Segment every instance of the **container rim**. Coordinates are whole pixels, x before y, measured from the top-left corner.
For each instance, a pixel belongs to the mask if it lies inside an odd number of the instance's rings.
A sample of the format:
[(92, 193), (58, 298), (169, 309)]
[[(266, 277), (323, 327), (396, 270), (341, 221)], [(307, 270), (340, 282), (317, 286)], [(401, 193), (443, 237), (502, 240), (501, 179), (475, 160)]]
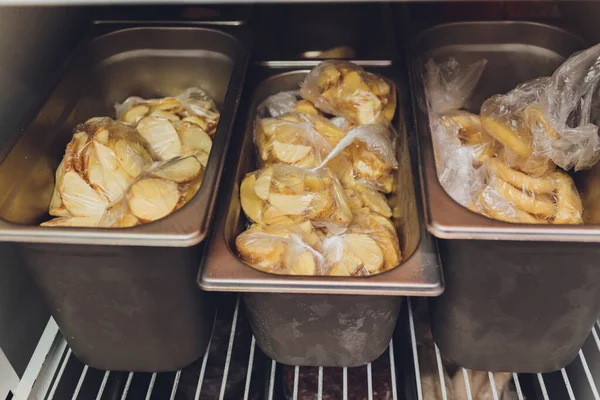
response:
[(431, 234), (440, 239), (459, 240), (497, 240), (575, 242), (600, 242), (600, 224), (578, 225), (538, 225), (504, 222), (485, 217), (469, 210), (452, 199), (441, 185), (438, 178), (430, 129), (428, 113), (424, 108), (425, 100), (425, 92), (420, 72), (422, 67), (421, 63), (422, 49), (416, 48), (426, 35), (439, 30), (454, 26), (473, 26), (489, 25), (510, 27), (516, 25), (538, 27), (555, 31), (577, 41), (583, 46), (584, 42), (582, 38), (562, 28), (539, 22), (515, 21), (473, 21), (471, 22), (456, 22), (437, 25), (422, 31), (410, 45), (411, 66), (410, 71), (413, 93), (413, 101), (415, 124), (419, 139), (421, 163), (421, 184), (426, 227)]
[[(226, 92), (221, 108), (221, 115), (202, 184), (195, 196), (183, 207), (167, 217), (156, 221), (130, 228), (97, 228), (47, 227), (19, 224), (0, 219), (0, 242), (98, 245), (180, 247), (191, 247), (203, 241), (206, 237), (211, 220), (231, 134), (241, 95), (241, 91), (249, 59), (252, 36), (250, 29), (246, 26), (220, 26), (196, 24), (189, 26), (171, 26), (167, 24), (163, 25), (149, 26), (145, 25), (125, 27), (121, 24), (93, 25), (89, 33), (76, 50), (75, 62), (83, 56), (86, 48), (97, 40), (120, 33), (141, 30), (165, 30), (211, 32), (220, 34), (232, 41), (234, 47), (233, 66)], [(36, 124), (35, 119), (27, 129)], [(67, 75), (75, 63), (67, 69)]]
[[(444, 292), (443, 279), (436, 245), (433, 239), (427, 232), (423, 223), (418, 179), (415, 168), (412, 168), (417, 212), (419, 214), (420, 240), (412, 254), (395, 268), (373, 276), (360, 277), (303, 276), (272, 274), (255, 269), (242, 262), (237, 255), (233, 253), (227, 241), (225, 229), (231, 199), (235, 194), (237, 168), (231, 168), (223, 179), (233, 183), (225, 188), (221, 196), (213, 232), (208, 240), (198, 275), (198, 284), (203, 290), (214, 291), (261, 293), (329, 294), (346, 295), (371, 295), (402, 296), (406, 295), (437, 296)], [(241, 141), (253, 124), (254, 110), (260, 99), (256, 99), (256, 91), (262, 85), (281, 76), (308, 72), (305, 65), (282, 62), (274, 62), (275, 68), (262, 66), (269, 72), (268, 76), (260, 81), (248, 91), (249, 99), (243, 103), (246, 113), (245, 118), (236, 129), (234, 141)], [(239, 159), (242, 147), (241, 143), (229, 156)], [(379, 67), (389, 72), (394, 69), (390, 60)], [(410, 111), (407, 104), (403, 102), (407, 122), (411, 120)], [(417, 150), (409, 145), (409, 152), (412, 159), (417, 156)], [(413, 134), (408, 123), (406, 129), (408, 135)], [(356, 62), (363, 65), (368, 64)]]

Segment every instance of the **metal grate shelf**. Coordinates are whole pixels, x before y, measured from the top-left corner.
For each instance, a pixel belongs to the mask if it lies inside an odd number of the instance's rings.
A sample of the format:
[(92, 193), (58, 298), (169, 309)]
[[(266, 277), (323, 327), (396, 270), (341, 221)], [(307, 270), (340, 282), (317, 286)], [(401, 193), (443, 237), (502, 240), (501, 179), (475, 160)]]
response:
[[(426, 365), (422, 361), (423, 342), (427, 340), (428, 326), (423, 321), (425, 299), (408, 299), (397, 328), (395, 338), (382, 356), (370, 364), (355, 368), (305, 367), (281, 365), (266, 357), (257, 346), (238, 295), (220, 296), (215, 325), (208, 351), (202, 359), (182, 370), (169, 373), (139, 373), (96, 370), (85, 365), (76, 358), (61, 337), (57, 339), (30, 394), (22, 399), (49, 400), (196, 400), (200, 399), (333, 400), (396, 400), (400, 399), (429, 400), (523, 400), (587, 399), (600, 400), (597, 387), (600, 383), (600, 325), (595, 326), (577, 359), (565, 369), (549, 374), (509, 374), (508, 391), (496, 386), (497, 376), (491, 373), (478, 373), (479, 381), (475, 382), (469, 371), (458, 367), (451, 382), (446, 378), (448, 365), (436, 346), (432, 344), (434, 362)], [(461, 386), (466, 389), (466, 395), (457, 395), (450, 383), (462, 380)], [(480, 388), (478, 393), (473, 393), (475, 385)], [(481, 376), (487, 381), (481, 385)], [(432, 391), (431, 387), (437, 387), (438, 392)]]

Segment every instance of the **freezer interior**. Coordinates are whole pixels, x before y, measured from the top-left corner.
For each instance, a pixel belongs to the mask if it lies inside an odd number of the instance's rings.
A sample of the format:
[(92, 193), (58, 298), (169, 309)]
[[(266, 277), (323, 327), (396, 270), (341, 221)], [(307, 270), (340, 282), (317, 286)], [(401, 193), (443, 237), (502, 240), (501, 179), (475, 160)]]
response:
[[(0, 1), (0, 19), (4, 34), (0, 46), (4, 54), (0, 83), (0, 115), (4, 121), (0, 130), (0, 169), (11, 168), (0, 172), (0, 217), (17, 224), (35, 224), (45, 215), (52, 176), (58, 160), (39, 156), (49, 146), (58, 159), (73, 124), (98, 112), (110, 112), (113, 103), (135, 92), (144, 96), (161, 95), (188, 84), (190, 78), (203, 76), (209, 63), (218, 73), (206, 82), (217, 102), (222, 101), (232, 65), (231, 58), (215, 56), (200, 64), (188, 54), (182, 54), (176, 82), (163, 80), (171, 66), (161, 62), (161, 53), (126, 54), (127, 45), (132, 39), (167, 43), (180, 40), (176, 34), (144, 35), (143, 27), (158, 26), (176, 27), (246, 25), (253, 31), (254, 41), (251, 64), (257, 66), (293, 65), (298, 68), (309, 68), (318, 60), (336, 57), (367, 61), (373, 65), (389, 59), (407, 62), (407, 40), (426, 28), (444, 22), (494, 20), (520, 20), (554, 24), (584, 38), (586, 43), (600, 43), (600, 31), (596, 22), (600, 12), (600, 5), (590, 2), (443, 2), (299, 4), (187, 5), (129, 5), (9, 6)], [(263, 354), (252, 335), (239, 294), (218, 294), (214, 328), (209, 351), (189, 367), (168, 373), (135, 373), (127, 371), (103, 371), (88, 367), (75, 358), (39, 296), (11, 245), (6, 243), (0, 276), (7, 289), (0, 291), (0, 399), (12, 399), (272, 399), (600, 399), (600, 323), (596, 323), (576, 359), (568, 367), (552, 373), (536, 374), (497, 373), (467, 370), (444, 359), (431, 339), (427, 321), (427, 299), (410, 297), (405, 302), (392, 340), (383, 355), (369, 365), (353, 368), (300, 367), (278, 364)], [(75, 88), (85, 94), (81, 97), (64, 96), (40, 109), (69, 66), (72, 55), (90, 31), (111, 23), (134, 29), (129, 38), (109, 43), (95, 42), (100, 67), (89, 71), (85, 85)], [(27, 126), (36, 115), (43, 123), (36, 135), (27, 135)], [(86, 101), (86, 90), (104, 100), (100, 103)], [(26, 154), (12, 151), (22, 146), (31, 150)], [(142, 89), (150, 78), (155, 90)], [(408, 132), (408, 141), (417, 140), (414, 132)], [(119, 50), (126, 52), (114, 58), (109, 57)], [(132, 58), (144, 61), (134, 67)]]

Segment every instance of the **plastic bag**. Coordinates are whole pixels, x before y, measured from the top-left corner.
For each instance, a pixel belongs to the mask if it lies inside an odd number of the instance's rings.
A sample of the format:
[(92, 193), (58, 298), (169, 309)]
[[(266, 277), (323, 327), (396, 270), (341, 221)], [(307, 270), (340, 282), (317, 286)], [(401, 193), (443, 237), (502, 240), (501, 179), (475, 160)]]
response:
[(424, 76), (428, 111), (438, 177), (442, 186), (453, 199), (465, 207), (471, 207), (475, 194), (479, 192), (483, 186), (483, 176), (478, 167), (494, 153), (496, 144), (493, 139), (483, 130), (478, 116), (459, 110), (470, 97), (486, 65), (487, 60), (480, 60), (465, 66), (458, 63), (456, 59), (451, 58), (438, 65), (432, 59), (427, 62)]
[(333, 232), (337, 232), (346, 228), (352, 218), (352, 213), (344, 192), (338, 180), (330, 170), (326, 168), (319, 170), (310, 170), (282, 164), (275, 164), (253, 172), (246, 175), (240, 186), (240, 196), (242, 207), (248, 218), (256, 223), (268, 225), (277, 224), (291, 224), (309, 220), (313, 222), (317, 227), (324, 227)]
[(395, 133), (391, 128), (378, 124), (370, 124), (357, 127), (349, 131), (330, 152), (317, 168), (328, 167), (334, 171), (345, 187), (354, 188), (361, 180), (366, 182), (384, 193), (391, 193), (393, 184), (393, 171), (399, 167), (395, 154)]
[(487, 186), (481, 192), (477, 200), (477, 206), (482, 213), (493, 218), (509, 222), (532, 223), (578, 224), (584, 223), (582, 217), (583, 212), (581, 198), (571, 177), (564, 172), (558, 170), (540, 177), (535, 177), (506, 166), (499, 158), (490, 158), (485, 165), (487, 174), (486, 179)]
[(189, 122), (197, 125), (211, 137), (215, 134), (220, 115), (213, 100), (201, 89), (193, 87), (187, 89), (178, 96), (153, 99), (145, 99), (138, 97), (130, 97), (122, 103), (115, 105), (117, 119), (129, 123), (136, 124), (143, 118), (149, 116), (159, 117), (174, 121), (180, 120)]
[(296, 275), (323, 275), (323, 256), (315, 249), (321, 240), (318, 232), (308, 220), (298, 224), (278, 225), (266, 225), (254, 224), (249, 229), (237, 236), (236, 241), (236, 247), (242, 260), (254, 268), (270, 273)]
[(400, 246), (395, 227), (391, 221), (381, 215), (372, 212), (367, 208), (354, 211), (354, 216), (346, 231), (340, 234), (327, 237), (323, 241), (322, 245), (326, 268), (329, 275), (342, 276), (367, 276), (383, 272), (396, 267), (400, 264), (401, 258)]
[(303, 98), (315, 104), (317, 108), (328, 114), (344, 117), (355, 125), (378, 123), (389, 124), (393, 119), (396, 107), (396, 89), (393, 83), (377, 75), (365, 71), (355, 64), (345, 61), (330, 60), (322, 62), (310, 71), (301, 87), (300, 93)]
[(98, 227), (130, 227), (161, 219), (171, 214), (185, 205), (197, 193), (202, 181), (204, 168), (194, 156), (182, 158), (177, 158), (164, 162), (153, 163), (134, 180), (120, 199), (112, 204), (106, 211), (99, 222)]
[(125, 124), (106, 118), (93, 118), (75, 128), (75, 132), (72, 139), (67, 146), (64, 157), (57, 169), (55, 187), (49, 210), (50, 215), (60, 218), (44, 222), (42, 226), (95, 226), (104, 213), (107, 206), (121, 197), (137, 176), (153, 161), (152, 152), (147, 143), (136, 130)]
[(302, 100), (298, 91), (288, 91), (277, 93), (266, 98), (257, 108), (257, 116), (260, 118), (275, 117), (275, 118), (291, 112), (297, 112), (312, 115), (322, 115), (318, 109), (310, 102), (306, 100)]
[(279, 163), (293, 165), (306, 168), (314, 168), (322, 162), (346, 133), (321, 115), (296, 112), (291, 112), (275, 117), (257, 119), (254, 131), (254, 136), (261, 166)]

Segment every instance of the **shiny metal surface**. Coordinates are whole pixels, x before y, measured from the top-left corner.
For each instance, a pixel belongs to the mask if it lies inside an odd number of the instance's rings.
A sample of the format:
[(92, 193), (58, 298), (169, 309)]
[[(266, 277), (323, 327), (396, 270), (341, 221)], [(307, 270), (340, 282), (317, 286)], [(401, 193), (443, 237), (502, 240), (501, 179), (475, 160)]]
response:
[(421, 76), (422, 65), (428, 58), (443, 59), (451, 55), (460, 60), (474, 60), (484, 57), (489, 60), (485, 71), (467, 108), (477, 113), (482, 102), (493, 94), (504, 93), (526, 80), (551, 74), (567, 56), (585, 46), (581, 39), (562, 29), (538, 23), (504, 21), (500, 22), (472, 22), (441, 25), (430, 29), (421, 34), (412, 45), (413, 64), (412, 69), (413, 86), (416, 99), (416, 119), (421, 153), (423, 189), (425, 204), (425, 218), (428, 230), (437, 237), (444, 239), (465, 239), (543, 241), (600, 242), (600, 202), (594, 201), (600, 194), (600, 165), (591, 171), (573, 174), (587, 211), (583, 217), (588, 225), (543, 225), (511, 224), (487, 218), (472, 212), (456, 203), (444, 190), (438, 180)]
[[(281, 91), (296, 89), (306, 74), (306, 70), (294, 68), (255, 68), (252, 72), (250, 79), (257, 86), (247, 88), (253, 92), (252, 98), (244, 104), (247, 109), (245, 125), (237, 127), (232, 142), (230, 158), (224, 179), (227, 183), (220, 198), (220, 204), (213, 231), (201, 271), (199, 283), (204, 290), (272, 293), (370, 294), (400, 296), (410, 294), (432, 296), (442, 292), (441, 275), (435, 246), (421, 222), (418, 192), (414, 190), (416, 177), (416, 143), (404, 120), (408, 121), (406, 102), (407, 87), (397, 71), (401, 69), (397, 64), (386, 67), (365, 67), (370, 71), (382, 74), (397, 82), (399, 106), (395, 124), (399, 133), (398, 150), (399, 169), (397, 174), (398, 186), (404, 190), (405, 195), (400, 205), (405, 220), (396, 221), (403, 253), (403, 262), (399, 267), (381, 274), (360, 278), (346, 277), (286, 276), (265, 273), (249, 267), (238, 258), (234, 239), (244, 228), (246, 221), (242, 214), (239, 199), (239, 185), (245, 174), (255, 169), (255, 154), (252, 136), (255, 110), (257, 105), (268, 96)], [(233, 160), (240, 160), (236, 166)]]
[[(18, 141), (0, 165), (0, 186), (4, 188), (0, 196), (0, 240), (14, 242), (113, 245), (188, 247), (203, 241), (209, 225), (240, 94), (249, 52), (249, 33), (244, 27), (222, 27), (218, 30), (199, 27), (142, 27), (113, 31), (116, 27), (108, 25), (95, 25), (91, 40), (80, 48), (78, 55), (65, 76), (35, 119), (18, 137)], [(191, 86), (199, 86), (214, 98), (221, 112), (221, 117), (201, 188), (192, 200), (182, 209), (159, 221), (128, 229), (64, 228), (55, 229), (36, 226), (47, 217), (47, 209), (54, 182), (54, 173), (75, 125), (97, 115), (114, 115), (113, 105), (132, 95), (147, 97), (174, 95)]]

